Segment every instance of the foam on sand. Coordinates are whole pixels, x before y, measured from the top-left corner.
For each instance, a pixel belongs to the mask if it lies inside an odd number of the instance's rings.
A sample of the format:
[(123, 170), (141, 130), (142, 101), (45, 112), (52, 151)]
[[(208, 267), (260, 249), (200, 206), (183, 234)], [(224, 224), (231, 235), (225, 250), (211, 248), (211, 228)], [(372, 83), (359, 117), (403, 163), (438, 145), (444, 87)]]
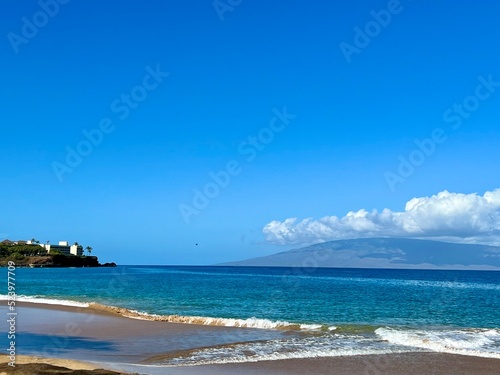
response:
[[(62, 306), (79, 307), (89, 307), (89, 303), (75, 301), (69, 300), (58, 299), (46, 298), (42, 296), (32, 296), (16, 295), (16, 301), (37, 304), (58, 305)], [(8, 295), (0, 295), (0, 300), (4, 301), (8, 300)]]
[[(111, 306), (93, 302), (88, 303), (69, 300), (55, 299), (47, 298), (43, 296), (25, 296), (21, 295), (16, 297), (16, 301), (37, 304), (41, 304), (88, 308), (97, 311), (116, 314), (125, 317), (135, 319), (176, 323), (229, 327), (247, 328), (277, 330), (317, 331), (334, 331), (336, 327), (327, 325), (294, 323), (285, 321), (275, 321), (253, 317), (245, 319), (211, 317), (172, 315), (160, 315), (147, 313), (121, 307)], [(0, 295), (0, 300), (7, 300), (8, 295)]]
[(302, 337), (294, 337), (215, 346), (213, 347), (196, 349), (152, 357), (145, 362), (160, 366), (170, 367), (175, 366), (190, 366), (253, 362), (326, 357), (355, 356), (359, 355), (405, 353), (414, 350), (397, 347), (380, 346), (377, 340), (364, 338), (360, 336), (354, 336), (338, 335), (330, 333), (324, 333), (317, 335), (309, 335)]
[(466, 329), (444, 330), (428, 330), (385, 328), (379, 328), (374, 332), (382, 339), (394, 344), (430, 350), (435, 352), (466, 355), (500, 359), (500, 330), (496, 329)]
[(315, 324), (303, 324), (284, 321), (274, 321), (266, 319), (261, 319), (253, 317), (246, 319), (220, 318), (212, 317), (193, 316), (171, 315), (163, 315), (151, 314), (119, 307), (103, 305), (96, 303), (92, 303), (88, 306), (95, 310), (114, 313), (129, 318), (176, 323), (192, 324), (229, 327), (249, 328), (262, 329), (295, 330), (308, 331), (332, 331), (337, 327)]

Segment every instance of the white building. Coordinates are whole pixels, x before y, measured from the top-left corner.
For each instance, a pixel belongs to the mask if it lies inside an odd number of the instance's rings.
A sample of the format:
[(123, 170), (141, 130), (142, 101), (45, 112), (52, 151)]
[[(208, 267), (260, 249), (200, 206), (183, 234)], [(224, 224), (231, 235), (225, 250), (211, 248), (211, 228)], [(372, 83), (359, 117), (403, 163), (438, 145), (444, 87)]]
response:
[(76, 255), (80, 256), (83, 255), (83, 247), (80, 245), (76, 243), (72, 245), (71, 245), (66, 241), (59, 241), (59, 245), (44, 244), (40, 244), (40, 246), (44, 247), (47, 252), (49, 253), (52, 251), (56, 251), (56, 250), (66, 255)]

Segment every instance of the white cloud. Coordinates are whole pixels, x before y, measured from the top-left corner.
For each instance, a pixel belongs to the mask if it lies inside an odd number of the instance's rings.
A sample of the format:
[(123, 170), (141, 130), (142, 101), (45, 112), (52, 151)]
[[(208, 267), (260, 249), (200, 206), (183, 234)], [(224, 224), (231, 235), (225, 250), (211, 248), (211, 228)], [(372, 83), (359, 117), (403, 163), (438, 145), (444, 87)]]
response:
[(482, 197), (475, 193), (471, 194), (451, 193), (444, 191), (430, 197), (413, 198), (407, 202), (404, 211), (400, 212), (385, 209), (380, 212), (376, 210), (369, 211), (362, 209), (356, 212), (349, 212), (344, 217), (328, 216), (315, 220), (311, 218), (300, 220), (296, 218), (289, 218), (281, 222), (274, 220), (264, 226), (263, 232), (267, 241), (277, 244), (308, 244), (340, 239), (384, 236), (439, 239), (456, 242), (482, 243), (497, 244), (500, 239), (500, 189), (486, 192)]

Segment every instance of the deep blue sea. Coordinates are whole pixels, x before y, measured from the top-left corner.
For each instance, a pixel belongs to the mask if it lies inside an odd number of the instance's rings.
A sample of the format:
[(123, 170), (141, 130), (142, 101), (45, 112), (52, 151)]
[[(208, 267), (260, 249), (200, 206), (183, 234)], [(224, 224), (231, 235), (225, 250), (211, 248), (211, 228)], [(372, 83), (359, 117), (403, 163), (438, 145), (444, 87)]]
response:
[(178, 266), (120, 266), (116, 268), (65, 268), (17, 269), (16, 291), (20, 300), (76, 305), (95, 302), (106, 305), (122, 307), (149, 315), (178, 315), (184, 317), (202, 317), (196, 320), (205, 324), (248, 327), (286, 332), (282, 337), (221, 347), (200, 349), (182, 357), (170, 359), (168, 364), (239, 362), (251, 360), (419, 351), (431, 351), (500, 358), (500, 271), (463, 271), (295, 268)]

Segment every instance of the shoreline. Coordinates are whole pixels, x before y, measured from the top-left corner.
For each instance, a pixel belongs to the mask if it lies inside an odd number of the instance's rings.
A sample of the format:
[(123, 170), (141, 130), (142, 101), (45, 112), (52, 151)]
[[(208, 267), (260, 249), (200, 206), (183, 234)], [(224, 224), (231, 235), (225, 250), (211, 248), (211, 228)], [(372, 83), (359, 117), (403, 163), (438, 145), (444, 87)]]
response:
[(256, 362), (237, 364), (207, 365), (180, 367), (161, 367), (117, 364), (95, 363), (70, 359), (51, 358), (30, 356), (18, 356), (15, 369), (7, 365), (8, 358), (5, 354), (0, 356), (0, 374), (28, 373), (47, 374), (110, 375), (126, 374), (163, 375), (167, 372), (172, 375), (194, 375), (202, 373), (208, 375), (230, 375), (234, 374), (249, 375), (264, 375), (268, 374), (283, 375), (331, 375), (334, 368), (336, 375), (364, 375), (368, 374), (381, 375), (418, 375), (430, 373), (437, 375), (497, 375), (500, 364), (500, 360), (439, 353), (407, 353), (399, 354), (364, 355), (337, 357), (324, 357)]
[[(103, 304), (95, 302), (86, 302), (55, 300), (50, 304), (48, 299), (44, 299), (37, 303), (33, 300), (27, 301), (16, 299), (16, 306), (59, 310), (70, 311), (86, 311), (103, 315), (116, 316), (138, 320), (183, 324), (207, 326), (272, 330), (293, 331), (297, 332), (302, 331), (306, 332), (311, 331), (334, 331), (338, 327), (311, 323), (304, 323), (281, 321), (274, 321), (264, 318), (233, 318), (202, 316), (178, 315), (174, 314), (166, 315), (161, 315), (133, 310), (129, 308)], [(69, 302), (65, 305), (63, 302)]]
[[(42, 340), (40, 345), (50, 349), (28, 356), (16, 355), (16, 369), (1, 364), (0, 373), (12, 373), (23, 368), (27, 369), (26, 373), (45, 373), (40, 370), (43, 366), (59, 366), (50, 370), (52, 374), (65, 373), (62, 368), (90, 371), (104, 368), (92, 374), (108, 374), (127, 373), (152, 374), (192, 375), (202, 373), (211, 375), (222, 374), (262, 375), (271, 373), (280, 375), (319, 374), (331, 374), (332, 368), (336, 369), (336, 374), (363, 375), (370, 373), (376, 375), (418, 375), (431, 372), (437, 375), (491, 375), (498, 374), (500, 359), (496, 359), (435, 352), (413, 352), (398, 354), (378, 354), (292, 359), (266, 360), (251, 362), (169, 367), (146, 364), (145, 360), (155, 355), (183, 350), (182, 344), (188, 347), (202, 347), (207, 336), (209, 344), (226, 336), (228, 342), (257, 340), (265, 334), (284, 335), (279, 330), (275, 332), (259, 329), (202, 325), (138, 319), (121, 315), (118, 311), (93, 306), (85, 307), (26, 302), (18, 302), (19, 314), (19, 334), (18, 353), (23, 354), (22, 336), (33, 335), (34, 340)], [(159, 343), (158, 338), (167, 343), (162, 347), (144, 347), (148, 341)], [(73, 348), (72, 340), (76, 340), (82, 348)], [(53, 351), (54, 343), (62, 350), (59, 354)], [(2, 355), (0, 363), (9, 357)]]

